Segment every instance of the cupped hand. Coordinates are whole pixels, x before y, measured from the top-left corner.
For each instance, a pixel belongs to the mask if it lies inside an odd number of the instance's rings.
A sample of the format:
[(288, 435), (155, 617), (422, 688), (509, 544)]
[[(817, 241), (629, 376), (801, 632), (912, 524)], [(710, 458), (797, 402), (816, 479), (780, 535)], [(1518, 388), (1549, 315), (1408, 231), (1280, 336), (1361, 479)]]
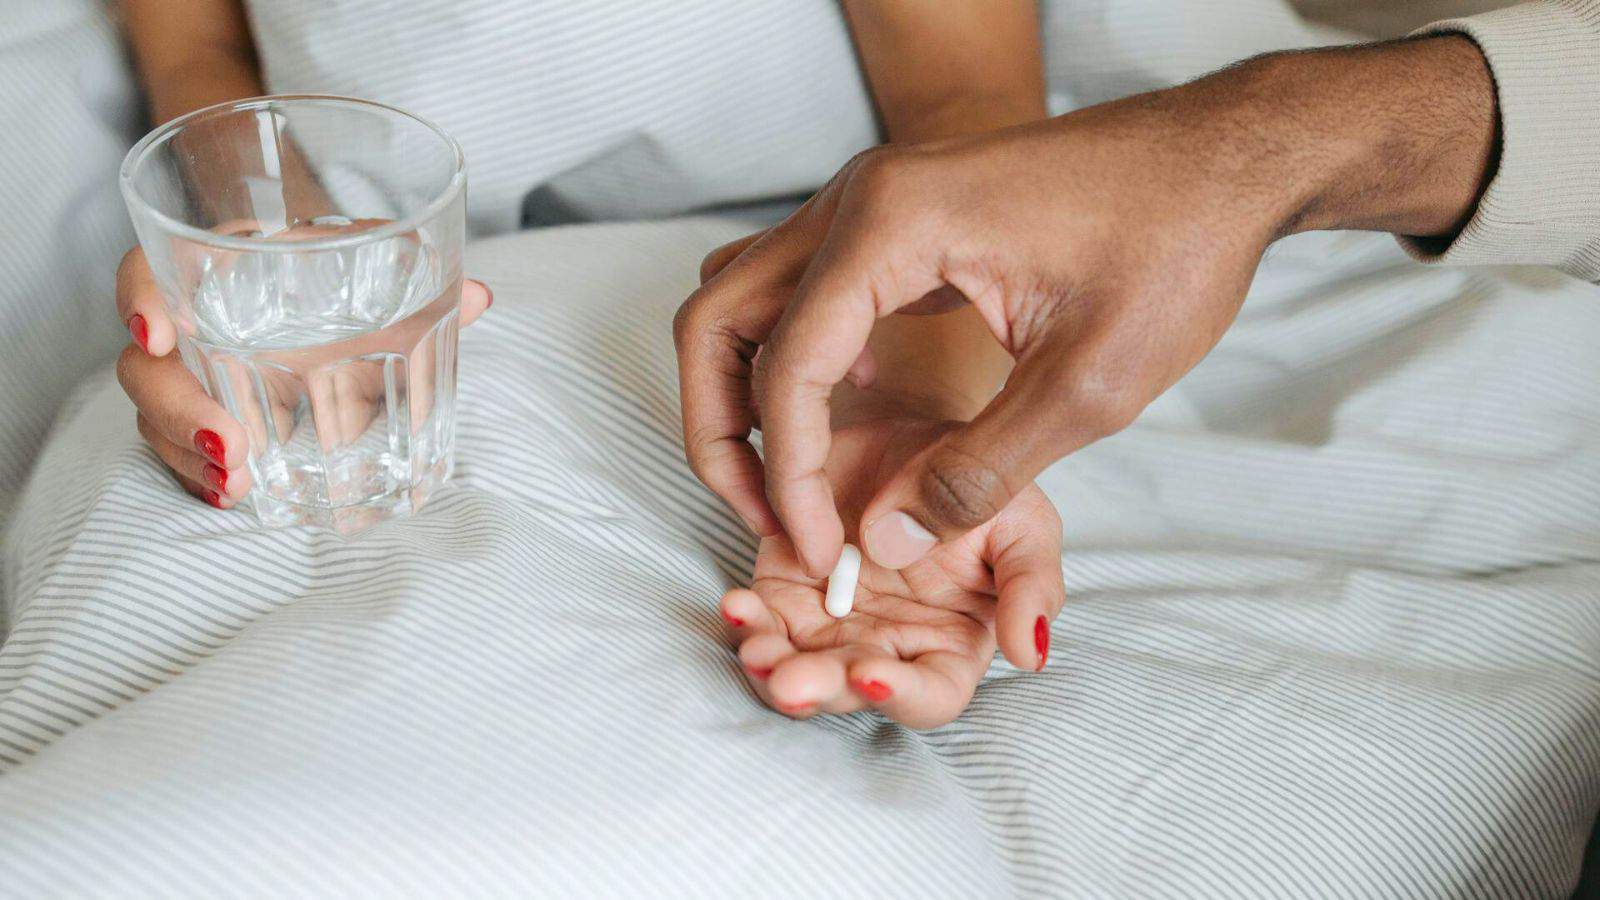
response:
[[(930, 728), (951, 721), (966, 707), (998, 648), (1012, 664), (1030, 671), (1044, 667), (1049, 651), (1049, 626), (1065, 600), (1061, 566), (1061, 520), (1039, 488), (1028, 484), (996, 516), (898, 571), (864, 561), (851, 614), (834, 620), (823, 608), (824, 579), (809, 577), (786, 536), (765, 537), (759, 548), (751, 589), (729, 590), (719, 605), (750, 682), (764, 703), (794, 717), (872, 709), (913, 728)], [(851, 534), (862, 508), (885, 480), (954, 425), (912, 419), (882, 419), (844, 427), (834, 434), (826, 470)]]
[[(252, 483), (248, 466), (251, 431), (271, 426), (267, 423), (241, 424), (210, 396), (174, 351), (179, 334), (142, 250), (136, 247), (124, 256), (116, 276), (116, 303), (119, 315), (128, 326), (132, 340), (120, 355), (117, 365), (118, 379), (137, 409), (137, 426), (140, 434), (173, 473), (183, 490), (218, 508), (231, 508), (248, 493)], [(492, 304), (492, 293), (483, 283), (467, 279), (463, 284), (460, 323), (465, 326), (477, 319)], [(297, 231), (316, 236), (371, 226), (365, 219), (346, 226), (299, 226)], [(281, 392), (286, 398), (296, 392), (287, 387)], [(283, 407), (280, 418), (290, 415), (290, 406)], [(264, 387), (276, 396), (273, 384)]]

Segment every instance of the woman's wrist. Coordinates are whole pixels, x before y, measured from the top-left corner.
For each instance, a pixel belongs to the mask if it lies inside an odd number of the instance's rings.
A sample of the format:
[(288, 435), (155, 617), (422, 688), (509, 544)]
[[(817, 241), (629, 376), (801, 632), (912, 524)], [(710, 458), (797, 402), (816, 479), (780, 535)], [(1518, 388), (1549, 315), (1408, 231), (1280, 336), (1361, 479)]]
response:
[(261, 95), (265, 91), (257, 71), (248, 62), (227, 54), (216, 54), (167, 70), (150, 73), (145, 80), (152, 122), (160, 124), (187, 113), (216, 104)]
[(927, 391), (917, 391), (888, 386), (857, 387), (846, 381), (836, 385), (830, 400), (832, 428), (837, 429), (862, 422), (896, 418), (936, 421), (968, 421), (984, 406), (982, 402), (975, 403), (958, 391), (934, 389)]
[(1049, 115), (1042, 95), (989, 95), (965, 95), (931, 98), (886, 120), (886, 137), (890, 143), (919, 143), (973, 135), (1042, 119)]

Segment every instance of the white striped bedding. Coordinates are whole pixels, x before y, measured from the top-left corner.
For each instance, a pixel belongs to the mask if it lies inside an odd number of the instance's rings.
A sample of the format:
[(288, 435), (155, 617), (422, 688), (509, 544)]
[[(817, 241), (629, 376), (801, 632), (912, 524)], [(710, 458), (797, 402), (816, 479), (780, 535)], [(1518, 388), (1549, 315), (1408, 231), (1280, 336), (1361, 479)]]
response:
[(764, 709), (748, 693), (713, 610), (714, 597), (749, 570), (752, 542), (683, 466), (668, 321), (704, 250), (744, 230), (726, 219), (534, 231), (473, 246), (470, 269), (497, 287), (493, 313), (463, 335), (460, 475), (419, 517), (350, 542), (314, 530), (269, 531), (181, 496), (127, 425), (132, 412), (106, 373), (86, 384), (52, 438), (4, 544), (10, 631), (0, 659), (0, 896), (519, 895), (1253, 897), (1553, 897), (1570, 888), (1600, 795), (1600, 499), (1600, 299), (1595, 288), (1541, 270), (1469, 273), (1416, 267), (1385, 238), (1312, 234), (1275, 247), (1240, 322), (1218, 351), (1132, 429), (1051, 469), (1043, 481), (1069, 523), (1064, 568), (1071, 594), (1044, 674), (1019, 674), (998, 663), (967, 713), (948, 728), (914, 734), (867, 714), (797, 724)]
[[(744, 226), (703, 219), (561, 230), (478, 244), (471, 268), (498, 288), (494, 313), (465, 336), (461, 475), (421, 518), (350, 543), (316, 532), (269, 532), (187, 501), (136, 442), (127, 405), (103, 370), (70, 400), (5, 536), (0, 608), (0, 896), (593, 895), (1548, 897), (1569, 889), (1600, 792), (1600, 429), (1597, 289), (1548, 273), (1423, 271), (1381, 238), (1311, 235), (1275, 248), (1239, 325), (1216, 354), (1131, 430), (1051, 470), (1043, 480), (1070, 525), (1063, 566), (1072, 592), (1047, 673), (1021, 676), (999, 665), (963, 719), (934, 733), (908, 733), (868, 716), (793, 724), (759, 708), (744, 689), (710, 603), (750, 567), (751, 543), (681, 465), (667, 321), (702, 252)], [(589, 5), (407, 0), (274, 0), (250, 5), (273, 89), (341, 90), (396, 102), (444, 120), (467, 144), (479, 232), (568, 217), (657, 215), (806, 189), (871, 137), (870, 114), (832, 1)], [(1, 172), (0, 377), (9, 423), (0, 433), (0, 518), (66, 386), (121, 338), (106, 298), (113, 261), (129, 238), (109, 179), (134, 108), (99, 0), (0, 3)], [(1051, 0), (1042, 4), (1053, 103), (1058, 109), (1171, 82), (1255, 51), (1322, 40), (1270, 0)]]

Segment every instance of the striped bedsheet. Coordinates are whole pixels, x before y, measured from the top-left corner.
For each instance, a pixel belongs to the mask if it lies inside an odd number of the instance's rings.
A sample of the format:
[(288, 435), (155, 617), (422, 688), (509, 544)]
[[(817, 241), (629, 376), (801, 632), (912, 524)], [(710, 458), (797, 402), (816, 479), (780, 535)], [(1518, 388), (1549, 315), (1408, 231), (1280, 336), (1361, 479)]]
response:
[(497, 288), (496, 309), (463, 335), (459, 476), (420, 516), (350, 541), (312, 530), (267, 531), (182, 496), (133, 434), (131, 410), (106, 372), (77, 392), (41, 458), (6, 538), (0, 674), (0, 896), (583, 896), (1554, 897), (1570, 889), (1600, 794), (1600, 298), (1598, 289), (1544, 271), (1465, 272), (1418, 268), (1382, 237), (1310, 234), (1274, 247), (1238, 325), (1214, 354), (1131, 429), (1052, 468), (1042, 480), (1066, 518), (1068, 600), (1047, 671), (1021, 674), (998, 662), (965, 716), (935, 732), (909, 732), (870, 714), (794, 723), (762, 708), (746, 690), (712, 603), (751, 567), (753, 543), (682, 464), (669, 320), (706, 249), (743, 231), (728, 219), (550, 229), (477, 243), (469, 268)]

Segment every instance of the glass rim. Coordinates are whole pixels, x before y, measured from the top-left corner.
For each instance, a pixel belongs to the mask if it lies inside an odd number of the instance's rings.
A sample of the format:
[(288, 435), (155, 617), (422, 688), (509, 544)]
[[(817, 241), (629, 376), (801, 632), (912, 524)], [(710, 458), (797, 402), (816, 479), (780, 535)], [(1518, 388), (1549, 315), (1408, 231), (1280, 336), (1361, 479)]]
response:
[[(465, 183), (465, 156), (459, 142), (431, 120), (391, 105), (350, 96), (306, 93), (265, 95), (213, 104), (179, 116), (153, 129), (132, 146), (124, 158), (119, 171), (119, 185), (126, 204), (135, 214), (155, 221), (165, 230), (200, 244), (223, 249), (257, 252), (311, 252), (352, 247), (392, 238), (416, 229), (451, 203), (461, 194)], [(409, 119), (423, 126), (442, 140), (452, 154), (452, 171), (447, 185), (422, 208), (413, 213), (359, 233), (302, 241), (287, 241), (219, 234), (178, 220), (156, 209), (141, 196), (134, 185), (134, 177), (153, 150), (187, 124), (223, 114), (304, 101), (317, 101), (380, 110)]]

